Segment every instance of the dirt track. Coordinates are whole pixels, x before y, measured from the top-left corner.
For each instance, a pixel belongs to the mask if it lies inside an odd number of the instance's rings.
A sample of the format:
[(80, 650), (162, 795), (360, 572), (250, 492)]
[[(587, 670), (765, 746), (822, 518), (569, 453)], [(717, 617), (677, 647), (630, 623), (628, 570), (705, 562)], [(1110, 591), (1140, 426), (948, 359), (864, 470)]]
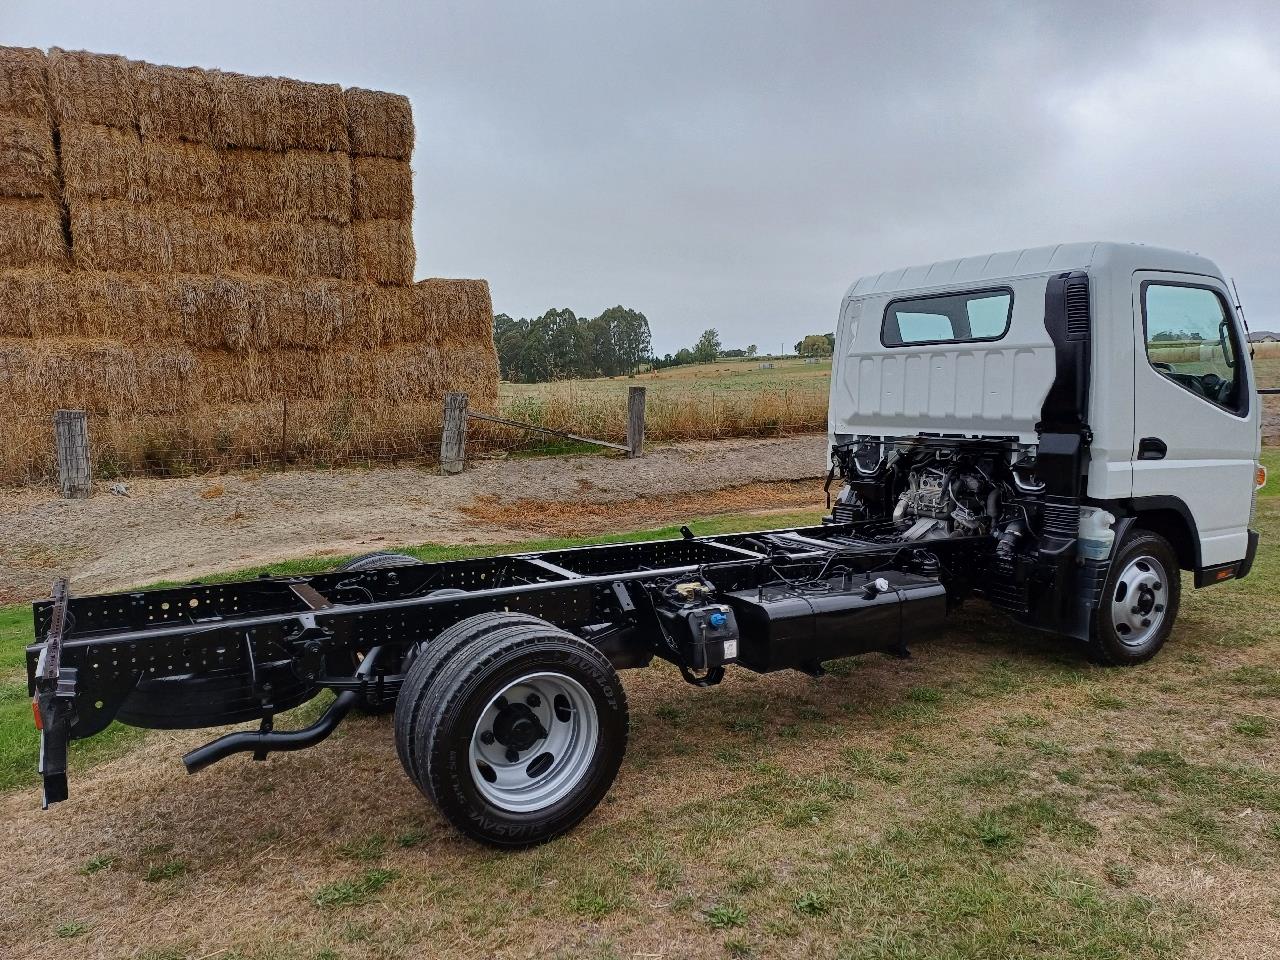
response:
[[(617, 529), (615, 523), (643, 526), (669, 522), (667, 513), (647, 509), (649, 500), (694, 506), (699, 493), (764, 482), (817, 479), (824, 471), (825, 436), (814, 435), (784, 439), (699, 442), (655, 448), (639, 460), (595, 456), (481, 461), (458, 477), (445, 477), (415, 467), (369, 470), (306, 471), (132, 482), (127, 497), (101, 490), (87, 501), (62, 501), (53, 490), (0, 490), (0, 603), (46, 596), (52, 579), (65, 574), (79, 591), (121, 589), (162, 579), (182, 579), (300, 556), (331, 553), (337, 555), (425, 542), (452, 544), (508, 542), (557, 532), (588, 533)], [(567, 525), (561, 509), (551, 525), (542, 511), (527, 508), (530, 500), (583, 505), (582, 517)], [(731, 497), (723, 506), (705, 505), (700, 514), (772, 505), (753, 501), (761, 488), (747, 488), (748, 497)], [(818, 506), (822, 493), (815, 483), (811, 501)], [(526, 500), (513, 510), (502, 505)]]

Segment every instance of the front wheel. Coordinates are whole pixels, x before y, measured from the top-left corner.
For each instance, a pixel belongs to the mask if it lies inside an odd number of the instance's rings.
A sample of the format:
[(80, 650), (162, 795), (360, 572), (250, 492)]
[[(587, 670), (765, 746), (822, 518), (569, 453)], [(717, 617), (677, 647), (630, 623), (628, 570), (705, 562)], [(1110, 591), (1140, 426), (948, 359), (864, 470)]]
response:
[(1110, 665), (1131, 665), (1149, 660), (1161, 649), (1171, 633), (1180, 605), (1180, 574), (1175, 551), (1164, 537), (1150, 531), (1136, 528), (1118, 547), (1113, 558), (1091, 630), (1091, 652), (1097, 661)]
[(573, 828), (595, 808), (612, 784), (624, 756), (628, 732), (627, 700), (615, 669), (595, 647), (549, 624), (525, 622), (484, 634), (452, 653), (447, 664), (427, 686), (410, 735), (419, 785), (457, 829), (476, 839), (498, 847), (523, 847), (545, 842)]

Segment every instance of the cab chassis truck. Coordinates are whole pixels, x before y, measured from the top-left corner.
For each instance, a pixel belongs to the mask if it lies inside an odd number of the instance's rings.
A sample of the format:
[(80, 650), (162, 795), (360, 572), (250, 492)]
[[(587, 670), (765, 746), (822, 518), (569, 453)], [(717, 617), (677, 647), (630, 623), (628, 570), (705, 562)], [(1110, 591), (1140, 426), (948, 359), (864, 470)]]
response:
[[(871, 652), (907, 657), (909, 645), (936, 632), (951, 609), (975, 595), (1029, 627), (1058, 633), (1104, 664), (1145, 662), (1165, 644), (1178, 613), (1181, 569), (1200, 587), (1248, 575), (1258, 545), (1251, 524), (1254, 488), (1262, 483), (1259, 417), (1241, 312), (1216, 266), (1197, 256), (1135, 244), (1063, 244), (934, 264), (867, 277), (851, 286), (841, 306), (831, 388), (828, 516), (820, 525), (734, 534), (615, 544), (430, 563), (392, 553), (369, 554), (328, 573), (72, 597), (63, 583), (34, 606), (35, 643), (26, 653), (40, 742), (44, 805), (66, 799), (68, 741), (93, 736), (114, 720), (146, 728), (203, 728), (257, 721), (257, 729), (226, 733), (183, 757), (191, 773), (239, 752), (258, 759), (322, 742), (351, 710), (394, 711), (395, 745), (407, 773), (456, 828), (479, 841), (507, 848), (539, 843), (573, 828), (599, 803), (620, 769), (627, 738), (627, 702), (617, 671), (665, 659), (695, 686), (717, 684), (731, 665), (763, 673), (790, 668), (821, 676), (824, 661)], [(306, 729), (276, 730), (273, 718), (326, 690), (337, 696)]]

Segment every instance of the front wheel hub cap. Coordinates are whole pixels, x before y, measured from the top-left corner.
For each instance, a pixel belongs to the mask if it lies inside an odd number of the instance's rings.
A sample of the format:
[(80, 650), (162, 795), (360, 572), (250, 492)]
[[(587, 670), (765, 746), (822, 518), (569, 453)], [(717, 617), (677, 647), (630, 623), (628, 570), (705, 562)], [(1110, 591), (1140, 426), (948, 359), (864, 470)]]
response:
[(1131, 647), (1143, 647), (1162, 628), (1167, 604), (1167, 574), (1161, 562), (1148, 554), (1131, 559), (1123, 568), (1116, 582), (1110, 605), (1110, 615), (1117, 636), (1124, 645)]

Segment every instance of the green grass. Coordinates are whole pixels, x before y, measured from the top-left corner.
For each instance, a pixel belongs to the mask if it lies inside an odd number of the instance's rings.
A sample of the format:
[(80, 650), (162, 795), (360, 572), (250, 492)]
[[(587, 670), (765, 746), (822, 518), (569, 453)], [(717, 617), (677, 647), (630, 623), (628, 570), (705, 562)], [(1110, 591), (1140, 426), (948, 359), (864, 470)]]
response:
[(168, 860), (148, 866), (142, 878), (147, 882), (154, 883), (176, 878), (183, 875), (187, 869), (186, 864), (179, 860)]
[(326, 909), (360, 905), (368, 902), (388, 884), (397, 878), (397, 871), (376, 868), (367, 870), (357, 877), (333, 882), (322, 887), (315, 892), (312, 898), (313, 903), (319, 908)]

